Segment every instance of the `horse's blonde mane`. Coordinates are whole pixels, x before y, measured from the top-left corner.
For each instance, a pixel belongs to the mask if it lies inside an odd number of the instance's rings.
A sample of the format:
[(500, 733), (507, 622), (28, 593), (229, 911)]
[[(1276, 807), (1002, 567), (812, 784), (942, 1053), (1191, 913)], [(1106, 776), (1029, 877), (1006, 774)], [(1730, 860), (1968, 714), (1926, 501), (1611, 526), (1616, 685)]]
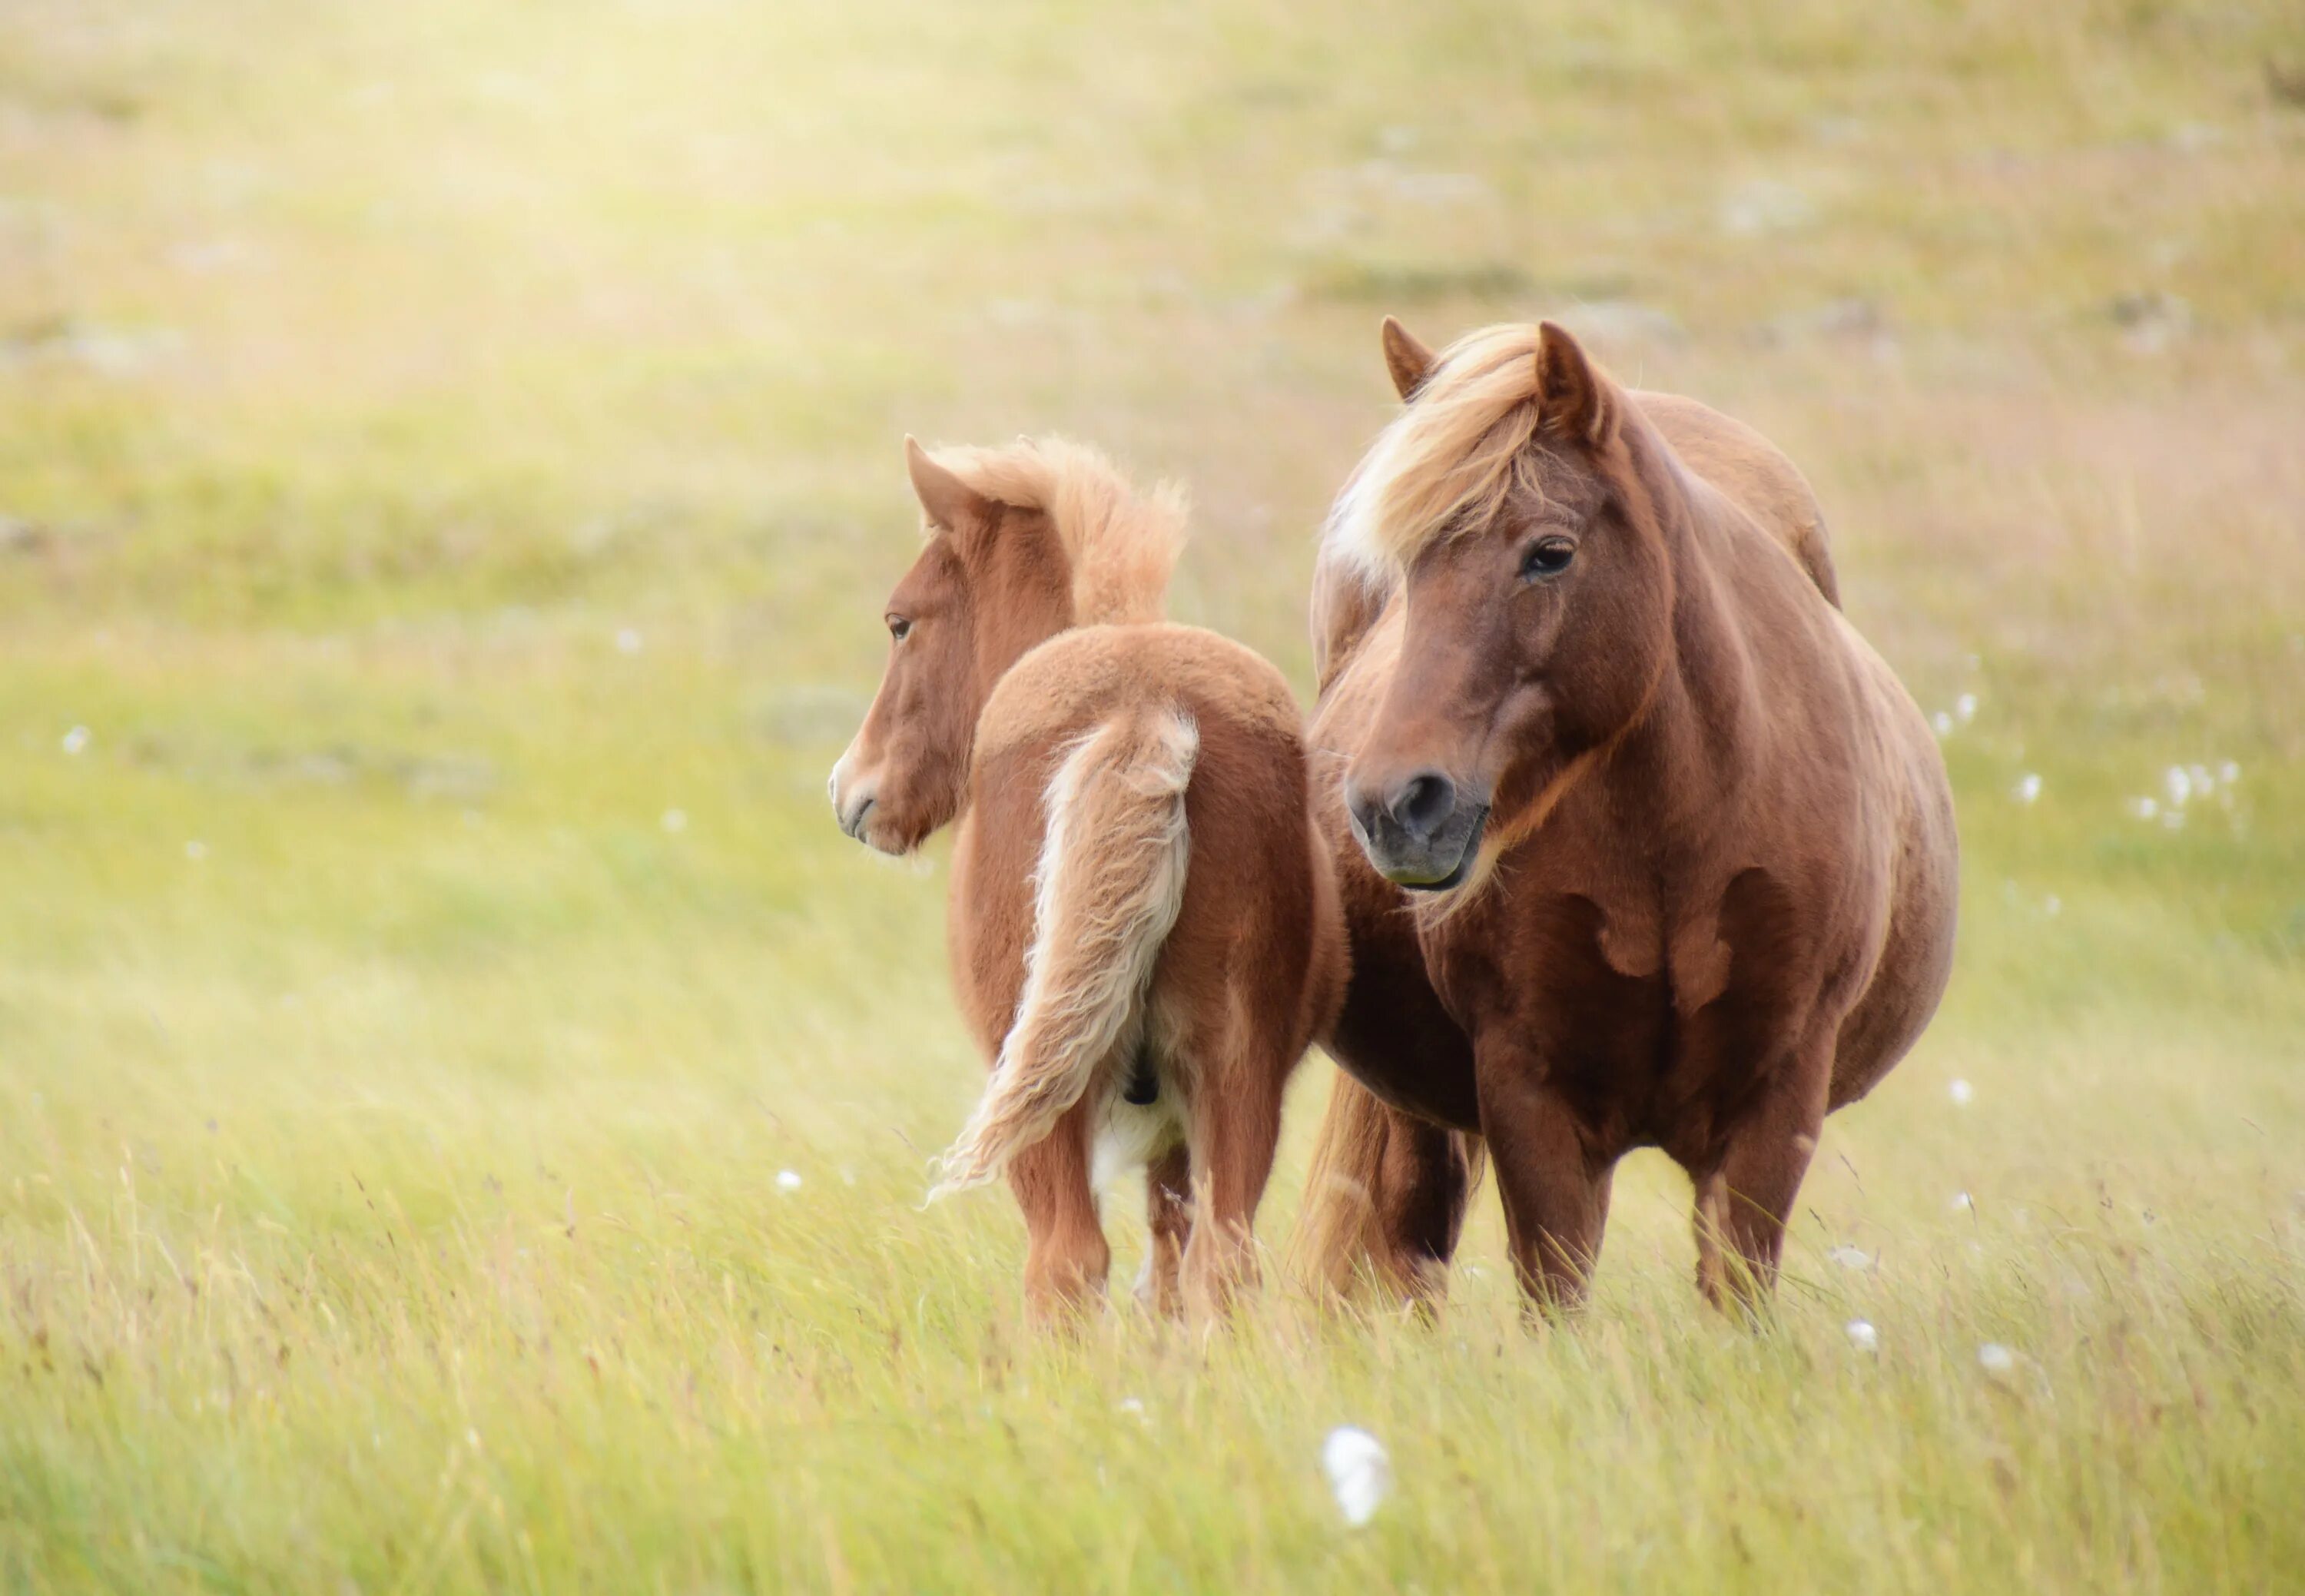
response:
[(1058, 437), (1043, 436), (1001, 448), (947, 447), (933, 451), (933, 458), (983, 497), (1009, 506), (1042, 511), (1049, 517), (1069, 560), (1075, 625), (1157, 622), (1163, 618), (1165, 593), (1183, 541), (1187, 508), (1185, 491), (1175, 482), (1163, 482), (1140, 498), (1101, 451)]
[(1382, 585), (1428, 544), (1486, 525), (1515, 490), (1536, 491), (1535, 460), (1530, 448), (1542, 426), (1537, 362), (1540, 331), (1536, 325), (1505, 324), (1471, 332), (1442, 352), (1414, 398), (1378, 437), (1334, 503), (1323, 532), (1323, 546), (1367, 580)]

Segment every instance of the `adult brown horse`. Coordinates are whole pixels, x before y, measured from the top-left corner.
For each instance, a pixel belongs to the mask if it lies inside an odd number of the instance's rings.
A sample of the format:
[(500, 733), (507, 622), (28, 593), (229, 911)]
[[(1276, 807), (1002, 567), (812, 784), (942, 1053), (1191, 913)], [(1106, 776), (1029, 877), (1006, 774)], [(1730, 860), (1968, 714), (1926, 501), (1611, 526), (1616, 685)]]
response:
[(1490, 328), (1435, 356), (1389, 320), (1385, 354), (1406, 405), (1348, 482), (1325, 529), (1314, 610), (1323, 693), (1312, 739), (1342, 768), (1324, 817), (1353, 938), (1354, 973), (1331, 1049), (1345, 1066), (1323, 1126), (1299, 1243), (1315, 1272), (1343, 1284), (1362, 1267), (1427, 1302), (1440, 1292), (1483, 1148), (1496, 1168), (1518, 1277), (1540, 1308), (1580, 1300), (1601, 1244), (1614, 1165), (1635, 1147), (1661, 1146), (1694, 1180), (1699, 1287), (1715, 1303), (1765, 1294), (1774, 1282), (1785, 1223), (1829, 1111), (1864, 1096), (1916, 1041), (1943, 994), (1954, 942), (1957, 852), (1950, 790), (1935, 742), (1910, 696), (1840, 613), (1819, 513), (1801, 475), (1756, 433), (1688, 399), (1620, 388), (1557, 326)]
[(957, 816), (948, 926), (955, 987), (992, 1072), (981, 1105), (943, 1164), (939, 1193), (1008, 1176), (1028, 1225), (1027, 1300), (1043, 1318), (1099, 1298), (1110, 1264), (1096, 1195), (1110, 1175), (1145, 1169), (1152, 1242), (1138, 1291), (1156, 1310), (1212, 1318), (1255, 1269), (1251, 1226), (1275, 1156), (1285, 1080), (1334, 1011), (1343, 984), (1344, 934), (1329, 854), (1314, 830), (1300, 712), (1278, 670), (1239, 644), (1160, 619), (1182, 529), (1182, 502), (1168, 493), (1140, 499), (1094, 450), (1046, 439), (998, 449), (906, 450), (927, 543), (886, 605), (892, 647), (880, 693), (829, 785), (842, 829), (883, 852), (906, 853)]

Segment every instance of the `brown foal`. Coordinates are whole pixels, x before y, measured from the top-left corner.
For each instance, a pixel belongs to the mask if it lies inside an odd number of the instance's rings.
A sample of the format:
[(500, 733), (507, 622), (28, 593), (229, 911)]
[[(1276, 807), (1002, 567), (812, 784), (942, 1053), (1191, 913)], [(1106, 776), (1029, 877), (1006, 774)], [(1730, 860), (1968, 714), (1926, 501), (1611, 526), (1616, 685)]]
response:
[(1007, 1175), (1027, 1224), (1026, 1294), (1037, 1315), (1052, 1317), (1101, 1300), (1110, 1262), (1096, 1193), (1129, 1166), (1146, 1170), (1152, 1243), (1137, 1293), (1155, 1310), (1209, 1321), (1256, 1272), (1252, 1225), (1275, 1155), (1285, 1080), (1334, 1011), (1344, 981), (1344, 935), (1331, 859), (1313, 824), (1300, 713), (1277, 670), (1236, 643), (1160, 619), (1184, 518), (1174, 495), (1139, 499), (1094, 451), (1045, 439), (999, 450), (907, 448), (912, 482), (924, 511), (925, 547), (887, 603), (890, 658), (875, 702), (829, 784), (842, 829), (880, 850), (903, 854), (957, 817), (948, 926), (955, 982), (967, 1022), (993, 1067), (982, 1100), (942, 1165), (935, 1196)]

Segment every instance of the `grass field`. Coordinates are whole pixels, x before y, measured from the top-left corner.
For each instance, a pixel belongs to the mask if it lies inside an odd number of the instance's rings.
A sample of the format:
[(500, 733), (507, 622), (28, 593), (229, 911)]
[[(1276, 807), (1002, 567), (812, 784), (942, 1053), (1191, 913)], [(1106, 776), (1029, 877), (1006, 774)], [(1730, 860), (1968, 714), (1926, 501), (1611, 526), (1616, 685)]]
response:
[[(2294, 4), (2078, 0), (1680, 4), (857, 3), (11, 0), (0, 42), (0, 1590), (203, 1591), (1147, 1589), (2244, 1591), (2305, 1588), (2305, 19)], [(1485, 1193), (1444, 1326), (1322, 1322), (1275, 1281), (1233, 1336), (1203, 1350), (1122, 1312), (1076, 1345), (1037, 1340), (1021, 1320), (1021, 1225), (998, 1193), (919, 1209), (927, 1168), (982, 1082), (942, 973), (942, 860), (885, 868), (836, 832), (821, 789), (878, 677), (880, 601), (915, 538), (897, 443), (1061, 428), (1192, 484), (1199, 508), (1174, 608), (1267, 650), (1306, 690), (1311, 529), (1388, 405), (1374, 329), (1388, 311), (1434, 342), (1490, 320), (1561, 313), (1625, 377), (1697, 394), (1764, 427), (1810, 472), (1829, 510), (1850, 610), (1944, 724), (1966, 847), (1961, 969), (1935, 1029), (1874, 1098), (1834, 1119), (1804, 1196), (1775, 1324), (1748, 1333), (1699, 1308), (1680, 1177), (1658, 1160), (1627, 1165), (1593, 1310), (1569, 1329), (1523, 1333)], [(1398, 1486), (1370, 1524), (1348, 1530), (1319, 1469), (1322, 1437), (1349, 1421), (1383, 1439)], [(1263, 1239), (1280, 1246), (1331, 1065), (1304, 1067)], [(1133, 1198), (1112, 1214), (1124, 1280), (1142, 1238)]]

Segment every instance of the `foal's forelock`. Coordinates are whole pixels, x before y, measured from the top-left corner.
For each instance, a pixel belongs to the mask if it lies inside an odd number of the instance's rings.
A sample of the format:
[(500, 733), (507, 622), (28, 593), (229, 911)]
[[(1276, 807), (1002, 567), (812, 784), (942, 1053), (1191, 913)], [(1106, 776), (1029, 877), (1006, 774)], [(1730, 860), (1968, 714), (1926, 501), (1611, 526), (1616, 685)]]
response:
[(957, 447), (935, 450), (932, 457), (985, 499), (1000, 505), (1040, 513), (1059, 543), (1070, 575), (1071, 625), (1157, 622), (1164, 615), (1166, 590), (1182, 543), (1187, 515), (1186, 497), (1178, 484), (1163, 482), (1140, 496), (1101, 451), (1056, 437), (1043, 437), (998, 448)]

